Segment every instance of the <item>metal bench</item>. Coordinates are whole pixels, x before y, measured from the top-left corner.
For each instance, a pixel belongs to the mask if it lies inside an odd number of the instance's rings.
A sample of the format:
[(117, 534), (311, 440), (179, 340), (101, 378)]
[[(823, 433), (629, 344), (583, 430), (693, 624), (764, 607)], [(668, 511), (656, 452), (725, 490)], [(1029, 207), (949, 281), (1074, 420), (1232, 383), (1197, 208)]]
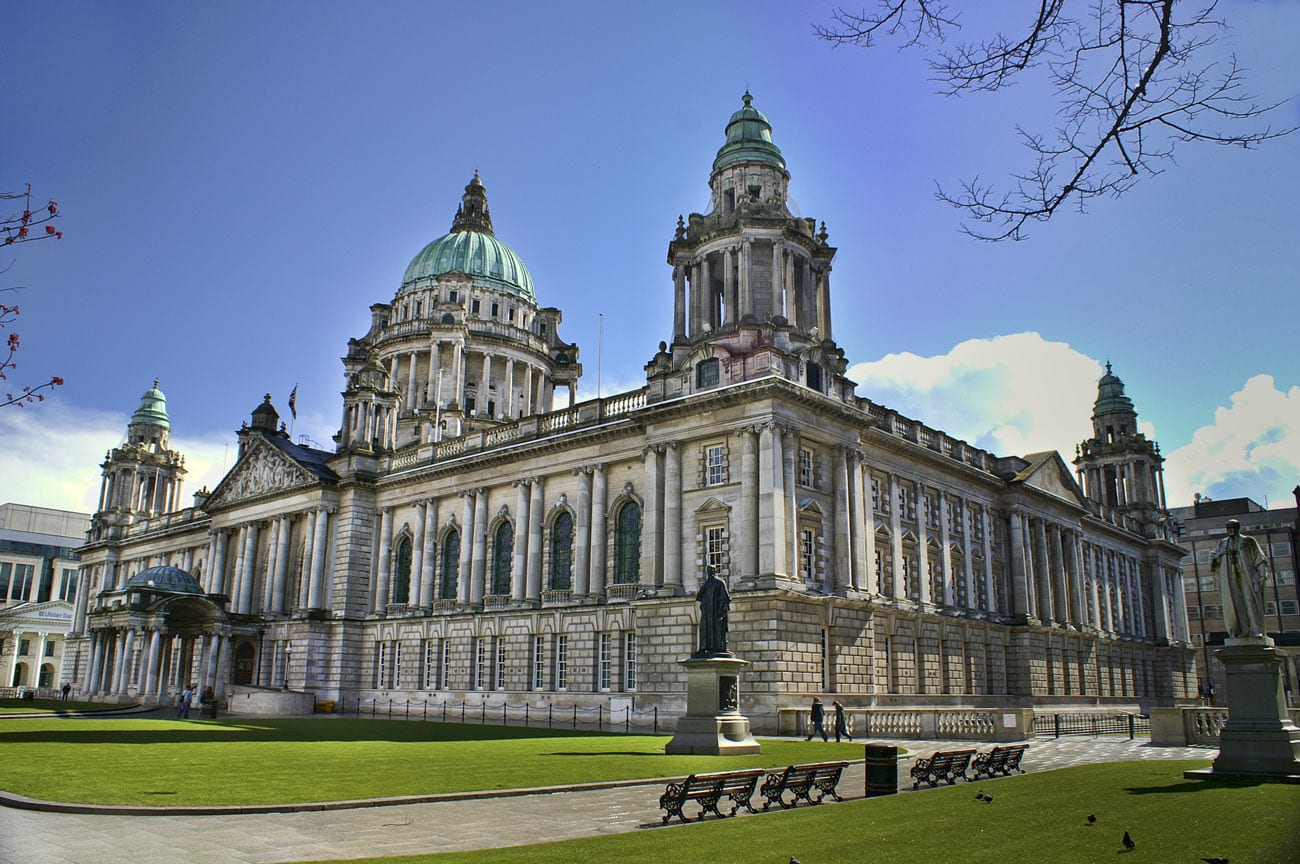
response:
[(967, 749), (952, 751), (936, 751), (931, 757), (918, 759), (911, 771), (914, 789), (924, 782), (935, 788), (942, 780), (952, 786), (958, 778), (968, 780), (966, 773), (972, 758), (976, 753), (976, 749)]
[(719, 811), (719, 803), (724, 798), (729, 798), (733, 805), (728, 815), (733, 816), (742, 806), (750, 812), (754, 812), (751, 801), (759, 779), (765, 773), (761, 768), (735, 771), (694, 774), (679, 782), (669, 783), (658, 804), (666, 811), (662, 821), (667, 824), (674, 815), (684, 822), (689, 821), (683, 811), (685, 804), (693, 800), (700, 804), (701, 809), (698, 817), (701, 821), (710, 811), (721, 818), (724, 814)]
[(986, 777), (992, 777), (999, 774), (1009, 776), (1014, 772), (1025, 773), (1019, 766), (1028, 744), (1016, 744), (996, 746), (986, 753), (980, 753), (975, 756), (971, 765), (975, 778)]
[[(839, 761), (790, 766), (782, 771), (769, 774), (759, 790), (766, 799), (762, 809), (767, 810), (774, 802), (785, 809), (796, 806), (800, 800), (813, 804), (819, 804), (828, 795), (837, 800), (843, 800), (835, 790), (847, 762)], [(787, 791), (794, 797), (787, 801), (784, 796)], [(815, 799), (811, 797), (815, 790), (817, 794)]]

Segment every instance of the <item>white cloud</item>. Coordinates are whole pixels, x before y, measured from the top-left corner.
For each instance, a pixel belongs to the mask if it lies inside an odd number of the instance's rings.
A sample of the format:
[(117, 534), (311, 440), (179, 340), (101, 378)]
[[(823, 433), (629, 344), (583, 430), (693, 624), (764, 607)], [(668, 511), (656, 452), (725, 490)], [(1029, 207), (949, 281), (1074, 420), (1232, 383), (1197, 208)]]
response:
[(1286, 393), (1278, 388), (1272, 376), (1261, 374), (1250, 378), (1238, 392), (1231, 395), (1229, 407), (1216, 407), (1213, 423), (1196, 430), (1190, 442), (1168, 454), (1165, 469), (1167, 498), (1172, 503), (1190, 504), (1196, 491), (1214, 498), (1249, 497), (1261, 503), (1284, 507), (1292, 499), (1291, 491), (1300, 479), (1300, 387), (1293, 386)]
[(1102, 364), (1062, 342), (1047, 342), (1037, 333), (1029, 332), (961, 342), (945, 355), (924, 357), (908, 352), (888, 355), (877, 361), (852, 365), (847, 374), (860, 385), (859, 393), (917, 420), (1000, 455), (1018, 455), (1055, 449), (1072, 460), (1075, 444), (1091, 436), (1091, 410), (1097, 396), (1097, 382), (1102, 373)]
[[(0, 409), (0, 491), (0, 502), (10, 502), (82, 512), (93, 512), (97, 506), (101, 473), (100, 468), (107, 451), (123, 442), (129, 415), (76, 408), (53, 397), (38, 405)], [(183, 504), (190, 504), (190, 494), (205, 485), (213, 488), (233, 461), (236, 450), (233, 436), (227, 436), (228, 444), (217, 435), (173, 438), (170, 445), (184, 454), (187, 473), (183, 488)]]

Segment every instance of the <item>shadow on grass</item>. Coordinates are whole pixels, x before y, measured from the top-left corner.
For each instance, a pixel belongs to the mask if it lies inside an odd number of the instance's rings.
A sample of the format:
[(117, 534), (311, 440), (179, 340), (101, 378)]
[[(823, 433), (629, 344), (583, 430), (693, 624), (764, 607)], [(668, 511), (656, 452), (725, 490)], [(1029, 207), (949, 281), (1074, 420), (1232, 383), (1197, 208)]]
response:
[[(13, 729), (13, 724), (0, 724), (0, 743), (44, 743), (154, 745), (171, 743), (328, 742), (448, 742), (615, 737), (614, 733), (498, 726), (480, 726), (432, 722), (326, 719), (286, 719), (210, 721), (194, 720), (131, 720), (93, 718), (85, 721), (90, 728), (67, 725), (65, 719), (43, 721), (55, 725), (33, 728)], [(29, 723), (40, 724), (43, 720), (34, 717)]]
[(662, 757), (664, 754), (661, 748), (654, 751), (558, 751), (539, 754), (545, 756), (574, 757), (604, 757), (608, 756), (627, 757)]
[(1266, 785), (1264, 781), (1244, 778), (1238, 779), (1216, 778), (1197, 780), (1186, 780), (1173, 784), (1162, 786), (1138, 787), (1126, 787), (1125, 792), (1134, 795), (1159, 794), (1181, 794), (1201, 792), (1223, 787), (1232, 788), (1248, 788)]

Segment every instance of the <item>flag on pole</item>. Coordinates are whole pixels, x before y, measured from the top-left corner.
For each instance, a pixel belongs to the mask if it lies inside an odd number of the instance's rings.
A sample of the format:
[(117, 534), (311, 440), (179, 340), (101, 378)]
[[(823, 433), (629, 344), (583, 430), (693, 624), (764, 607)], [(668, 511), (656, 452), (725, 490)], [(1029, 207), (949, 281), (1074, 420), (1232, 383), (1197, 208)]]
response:
[(288, 399), (288, 405), (292, 416), (296, 421), (296, 398), (297, 384), (295, 384)]

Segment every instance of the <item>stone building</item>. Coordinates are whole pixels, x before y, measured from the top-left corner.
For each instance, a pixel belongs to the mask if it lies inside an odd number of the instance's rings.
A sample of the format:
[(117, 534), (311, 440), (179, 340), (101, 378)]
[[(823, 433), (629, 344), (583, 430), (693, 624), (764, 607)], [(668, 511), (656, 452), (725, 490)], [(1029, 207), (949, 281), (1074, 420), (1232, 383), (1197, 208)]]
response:
[(72, 602), (77, 595), (80, 563), (74, 550), (84, 543), (91, 515), (14, 503), (0, 504), (0, 693), (7, 688), (57, 689), (63, 682), (60, 676), (65, 638), (72, 622)]
[[(1268, 564), (1269, 576), (1265, 591), (1265, 631), (1288, 661), (1283, 667), (1283, 684), (1288, 704), (1296, 705), (1300, 695), (1300, 596), (1296, 584), (1297, 553), (1296, 538), (1300, 523), (1300, 506), (1269, 509), (1249, 498), (1213, 500), (1196, 494), (1193, 505), (1169, 509), (1177, 527), (1181, 544), (1191, 552), (1181, 563), (1191, 641), (1196, 648), (1196, 672), (1199, 684), (1213, 688), (1202, 693), (1206, 700), (1225, 704), (1225, 669), (1214, 653), (1227, 636), (1220, 587), (1210, 562), (1215, 548), (1226, 536), (1226, 521), (1236, 518), (1243, 534), (1253, 536), (1260, 545)], [(1293, 491), (1300, 505), (1300, 486)]]
[[(333, 452), (291, 442), (268, 396), (240, 431), (239, 458), (224, 479), (185, 510), (156, 506), (179, 490), (180, 458), (166, 449), (166, 412), (131, 426), (132, 447), (113, 451), (104, 466), (103, 502), (82, 553), (84, 573), (67, 672), (95, 697), (163, 699), (191, 680), (231, 693), (244, 688), (286, 688), (328, 699), (393, 699), (459, 705), (631, 706), (680, 713), (685, 703), (683, 660), (693, 651), (697, 584), (705, 563), (715, 566), (732, 591), (731, 649), (752, 664), (744, 675), (745, 707), (757, 730), (774, 728), (778, 710), (830, 691), (850, 706), (1156, 702), (1189, 696), (1195, 688), (1177, 565), (1184, 552), (1167, 535), (1158, 452), (1139, 449), (1117, 470), (1108, 445), (1084, 446), (1075, 466), (1097, 482), (1083, 491), (1057, 452), (998, 457), (857, 395), (832, 329), (829, 238), (826, 228), (787, 209), (787, 163), (747, 93), (711, 168), (711, 212), (680, 218), (668, 248), (674, 323), (645, 366), (646, 384), (630, 393), (578, 402), (579, 348), (559, 338), (560, 310), (541, 306), (524, 263), (495, 233), (484, 187), (476, 173), (446, 234), (415, 255), (391, 301), (372, 305), (370, 330), (347, 344), (342, 417)], [(1102, 428), (1110, 421), (1103, 378), (1097, 407)], [(556, 388), (568, 391), (567, 407), (555, 410)]]

